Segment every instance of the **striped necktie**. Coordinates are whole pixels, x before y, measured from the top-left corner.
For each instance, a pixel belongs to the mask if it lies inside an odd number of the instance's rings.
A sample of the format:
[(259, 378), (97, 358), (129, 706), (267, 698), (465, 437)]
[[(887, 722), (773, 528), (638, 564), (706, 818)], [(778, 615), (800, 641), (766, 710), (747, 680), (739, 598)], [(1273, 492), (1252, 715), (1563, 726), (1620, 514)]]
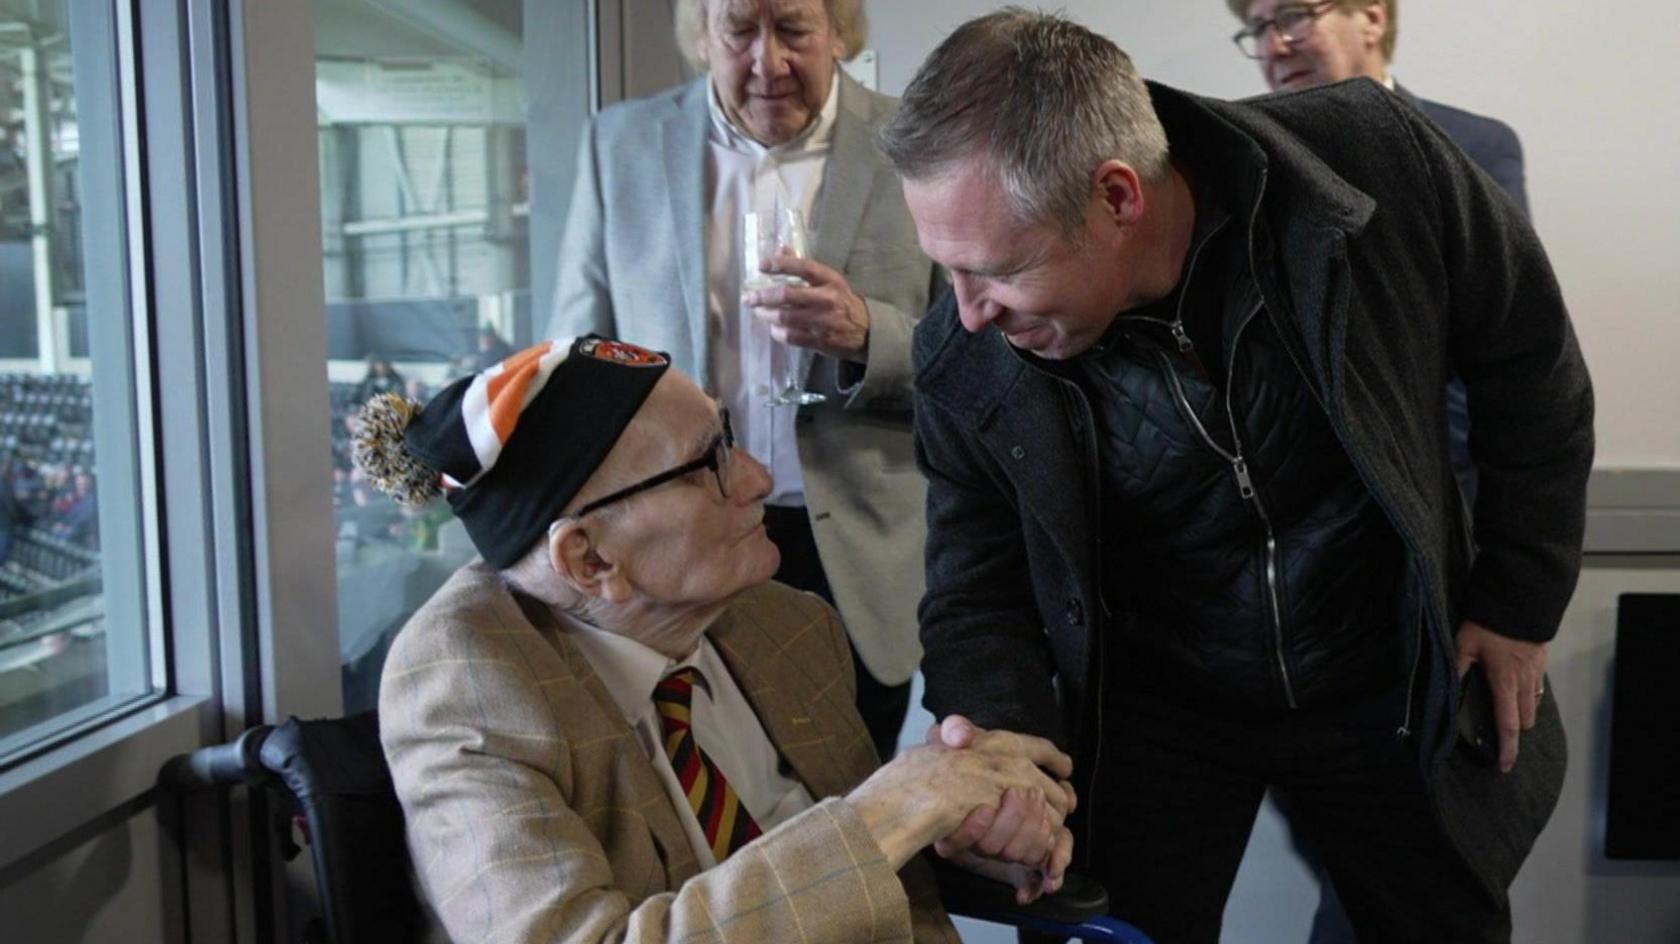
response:
[(722, 773), (700, 748), (693, 735), (691, 724), (692, 693), (695, 686), (705, 687), (704, 676), (689, 666), (667, 676), (656, 687), (653, 698), (665, 737), (664, 746), (678, 779), (700, 824), (717, 862), (722, 862), (733, 852), (759, 835), (761, 830)]

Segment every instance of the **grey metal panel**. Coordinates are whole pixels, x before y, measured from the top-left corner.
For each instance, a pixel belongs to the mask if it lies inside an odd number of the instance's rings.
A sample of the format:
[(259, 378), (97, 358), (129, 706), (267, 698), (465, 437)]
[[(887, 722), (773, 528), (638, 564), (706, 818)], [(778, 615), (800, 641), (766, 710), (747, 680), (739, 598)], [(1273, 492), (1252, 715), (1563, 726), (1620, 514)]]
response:
[(1680, 553), (1680, 469), (1595, 469), (1589, 482), (1586, 551), (1590, 553)]
[[(213, 593), (204, 599), (209, 630), (197, 657), (205, 659), (203, 686), (217, 701), (207, 740), (228, 741), (261, 715), (261, 688), (258, 674), (249, 462), (240, 289), (240, 249), (233, 141), (233, 113), (228, 10), (224, 0), (186, 0), (178, 14), (184, 21), (175, 38), (191, 93), (192, 150), (198, 301), (196, 320), (201, 332), (205, 464), (204, 515), (213, 541), (206, 564)], [(260, 920), (258, 899), (235, 889), (255, 888), (266, 879), (267, 817), (262, 800), (238, 793), (223, 803), (202, 803), (184, 808), (180, 872), (184, 909), (180, 939), (222, 938), (235, 942), (255, 941)], [(195, 681), (183, 675), (183, 687)]]
[(336, 592), (330, 483), (329, 407), (320, 227), (313, 18), (309, 5), (243, 0), (231, 7), (230, 30), (234, 84), (235, 145), (240, 223), (242, 324), (251, 455), (252, 527), (255, 538), (258, 662), (261, 667), (263, 717), (274, 721), (289, 715), (336, 716), (341, 709), (335, 613), (330, 603)]

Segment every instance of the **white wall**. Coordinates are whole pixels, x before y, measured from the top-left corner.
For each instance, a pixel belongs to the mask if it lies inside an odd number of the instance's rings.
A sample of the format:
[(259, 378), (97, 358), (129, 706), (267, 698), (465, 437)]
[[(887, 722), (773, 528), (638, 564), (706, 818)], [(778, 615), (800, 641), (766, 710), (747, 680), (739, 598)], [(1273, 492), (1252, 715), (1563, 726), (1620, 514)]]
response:
[[(1516, 128), (1525, 146), (1529, 194), (1536, 225), (1551, 255), (1593, 373), (1598, 399), (1598, 466), (1680, 469), (1680, 422), (1672, 421), (1680, 398), (1680, 372), (1672, 364), (1680, 348), (1680, 187), (1674, 185), (1680, 163), (1680, 110), (1672, 101), (1680, 82), (1680, 29), (1675, 29), (1673, 4), (1662, 0), (1627, 0), (1613, 4), (1508, 0), (1402, 0), (1395, 75), (1421, 96), (1501, 118)], [(1204, 94), (1236, 98), (1265, 91), (1257, 70), (1227, 40), (1237, 25), (1222, 0), (1060, 0), (1052, 5), (1119, 42), (1146, 77)], [(958, 23), (1000, 5), (982, 0), (868, 0), (872, 46), (880, 52), (881, 91), (900, 93), (924, 56)]]

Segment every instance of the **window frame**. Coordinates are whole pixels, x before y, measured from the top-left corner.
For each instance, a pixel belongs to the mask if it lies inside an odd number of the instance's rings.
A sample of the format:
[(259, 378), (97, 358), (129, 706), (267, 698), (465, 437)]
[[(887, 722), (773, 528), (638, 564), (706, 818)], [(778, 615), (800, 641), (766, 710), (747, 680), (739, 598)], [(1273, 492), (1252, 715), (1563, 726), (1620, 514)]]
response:
[[(233, 737), (250, 725), (339, 711), (335, 615), (312, 610), (334, 587), (327, 443), (319, 434), (328, 411), (321, 302), (295, 286), (320, 284), (318, 208), (301, 194), (318, 194), (314, 149), (313, 31), (310, 8), (251, 0), (66, 0), (78, 76), (111, 81), (120, 95), (123, 172), (100, 175), (127, 225), (83, 228), (92, 237), (120, 242), (129, 278), (99, 290), (127, 296), (137, 395), (130, 435), (142, 455), (141, 536), (151, 669), (159, 695), (0, 769), (0, 822), (0, 875), (27, 869), (119, 814), (153, 803), (157, 768), (170, 756)], [(184, 877), (238, 874), (269, 875), (262, 803), (235, 800), (207, 835), (187, 837), (190, 847)], [(273, 915), (259, 895), (233, 916), (240, 940)], [(303, 126), (307, 159), (285, 140)], [(226, 903), (210, 906), (217, 921), (228, 918)]]
[[(118, 106), (116, 128), (102, 121), (82, 123), (83, 153), (120, 152), (120, 162), (81, 165), (84, 213), (116, 217), (121, 225), (82, 226), (89, 258), (122, 260), (125, 279), (94, 280), (88, 287), (89, 310), (119, 312), (131, 330), (90, 332), (92, 360), (117, 382), (96, 385), (93, 424), (99, 454), (111, 468), (137, 471), (138, 509), (100, 506), (102, 555), (140, 551), (135, 568), (107, 567), (103, 592), (107, 603), (140, 600), (145, 641), (122, 641), (107, 633), (108, 660), (147, 659), (152, 694), (134, 698), (18, 753), (0, 773), (0, 818), (15, 826), (0, 833), (0, 868), (16, 865), (146, 792), (156, 776), (155, 760), (202, 744), (210, 692), (174, 684), (173, 673), (202, 656), (202, 641), (167, 609), (171, 602), (185, 599), (180, 558), (166, 552), (193, 552), (187, 541), (169, 541), (170, 513), (193, 514), (186, 502), (177, 510), (168, 491), (181, 491), (187, 476), (173, 464), (182, 444), (164, 437), (163, 423), (193, 411), (180, 392), (154, 382), (180, 368), (176, 354), (162, 349), (163, 329), (189, 318), (191, 300), (176, 297), (166, 269), (191, 263), (189, 253), (151, 253), (163, 229), (187, 225), (192, 210), (167, 188), (169, 174), (151, 174), (168, 142), (168, 101), (143, 98), (168, 63), (166, 54), (140, 65), (138, 7), (95, 0), (67, 0), (65, 7), (78, 89), (105, 86)], [(161, 465), (166, 445), (172, 452), (168, 470)], [(164, 309), (179, 313), (162, 319), (151, 314)]]

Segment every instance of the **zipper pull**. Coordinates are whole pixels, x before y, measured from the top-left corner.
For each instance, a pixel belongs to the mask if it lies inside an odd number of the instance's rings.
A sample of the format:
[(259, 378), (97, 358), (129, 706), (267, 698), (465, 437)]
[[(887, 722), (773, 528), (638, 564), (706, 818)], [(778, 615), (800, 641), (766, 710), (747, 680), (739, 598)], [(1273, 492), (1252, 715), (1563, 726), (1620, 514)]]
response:
[(1185, 331), (1181, 320), (1175, 320), (1170, 325), (1170, 330), (1177, 343), (1180, 353), (1190, 353), (1194, 346), (1192, 341)]
[(1233, 460), (1233, 469), (1239, 488), (1240, 496), (1245, 500), (1252, 499), (1255, 494), (1255, 488), (1245, 460), (1239, 456)]

